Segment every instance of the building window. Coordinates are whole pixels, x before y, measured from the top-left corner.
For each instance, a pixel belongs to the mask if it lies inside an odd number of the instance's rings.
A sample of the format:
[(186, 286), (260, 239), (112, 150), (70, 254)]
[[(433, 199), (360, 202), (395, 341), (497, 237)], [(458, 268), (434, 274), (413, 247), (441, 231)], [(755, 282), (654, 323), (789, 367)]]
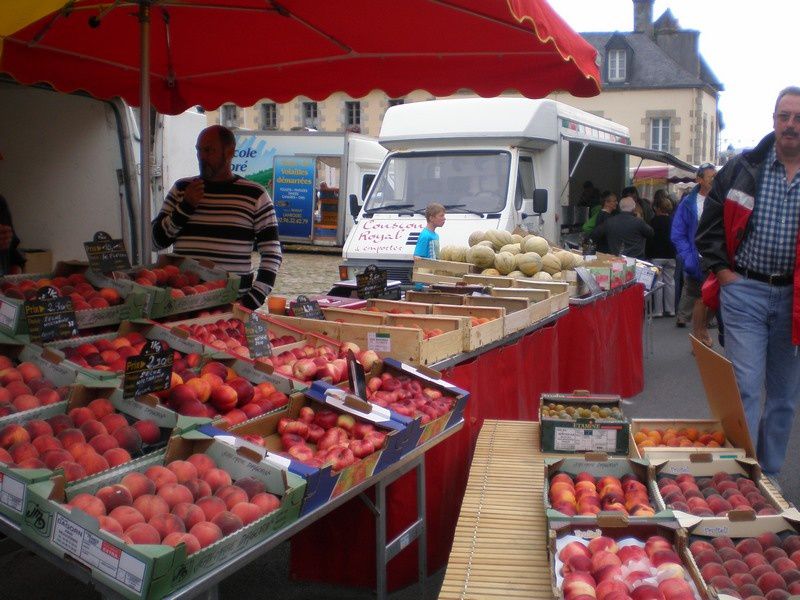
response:
[(668, 152), (670, 151), (670, 118), (654, 118), (651, 120), (650, 133), (650, 140), (651, 138), (650, 149)]
[(221, 106), (220, 113), (220, 124), (229, 128), (238, 126), (238, 106), (231, 104), (225, 104)]
[(608, 71), (608, 81), (615, 82), (625, 81), (627, 77), (626, 70), (627, 55), (625, 49), (613, 49), (608, 51), (607, 57)]
[(403, 98), (392, 98), (388, 99), (388, 107), (403, 105), (405, 101)]
[(303, 122), (303, 127), (315, 129), (318, 129), (319, 125), (318, 110), (318, 106), (316, 102), (303, 102), (302, 106)]
[(260, 105), (261, 125), (261, 129), (272, 130), (277, 129), (277, 107), (275, 103), (263, 103)]
[(361, 123), (361, 111), (360, 102), (356, 101), (345, 102), (345, 120), (346, 128), (360, 127)]

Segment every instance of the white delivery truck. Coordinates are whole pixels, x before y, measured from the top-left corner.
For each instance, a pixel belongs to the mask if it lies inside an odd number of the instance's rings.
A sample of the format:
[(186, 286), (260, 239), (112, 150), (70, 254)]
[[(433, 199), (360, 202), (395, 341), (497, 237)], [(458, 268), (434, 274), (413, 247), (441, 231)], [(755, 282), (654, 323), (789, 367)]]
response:
[(353, 224), (353, 218), (348, 208), (348, 202), (355, 202), (364, 197), (387, 152), (376, 139), (350, 132), (345, 133), (254, 131), (236, 130), (237, 145), (232, 168), (234, 172), (264, 185), (271, 193), (276, 210), (281, 241), (324, 246), (342, 246)]
[(389, 278), (409, 282), (413, 252), (420, 231), (425, 227), (424, 209), (433, 201), (444, 205), (447, 212), (446, 224), (438, 230), (442, 245), (465, 245), (471, 232), (476, 230), (521, 228), (542, 235), (554, 243), (564, 243), (569, 236), (577, 237), (587, 210), (577, 206), (584, 181), (591, 180), (597, 189), (620, 191), (628, 182), (628, 156), (655, 160), (691, 170), (691, 166), (667, 153), (631, 146), (627, 127), (555, 101), (512, 98), (475, 98), (411, 103), (390, 108), (384, 117), (378, 141), (389, 151), (371, 187), (343, 249), (342, 278), (351, 278), (371, 263), (387, 270)]
[[(96, 231), (105, 231), (115, 238), (123, 238), (132, 264), (141, 263), (142, 251), (140, 238), (139, 147), (138, 113), (120, 100), (103, 101), (76, 94), (63, 94), (41, 87), (22, 86), (7, 80), (0, 83), (0, 192), (7, 200), (23, 248), (48, 249), (52, 254), (52, 261), (86, 258), (83, 242), (91, 240)], [(175, 117), (155, 115), (152, 129), (154, 142), (151, 215), (155, 216), (160, 208), (166, 191), (176, 179), (198, 173), (195, 145), (198, 134), (206, 125), (207, 117), (193, 110)]]

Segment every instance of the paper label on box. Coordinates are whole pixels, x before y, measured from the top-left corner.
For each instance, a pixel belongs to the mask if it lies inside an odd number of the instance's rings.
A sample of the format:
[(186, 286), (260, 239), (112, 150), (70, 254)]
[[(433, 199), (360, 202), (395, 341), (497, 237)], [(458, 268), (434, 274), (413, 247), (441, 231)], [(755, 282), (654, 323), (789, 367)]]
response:
[(118, 581), (124, 586), (138, 593), (141, 592), (145, 570), (144, 562), (130, 555), (61, 515), (57, 513), (52, 538), (53, 543), (71, 554), (86, 564), (104, 573)]
[(19, 306), (3, 300), (0, 300), (0, 325), (12, 329), (16, 326)]
[(371, 332), (367, 334), (367, 342), (368, 350), (372, 350), (376, 352), (391, 352), (391, 335), (387, 333), (381, 333)]
[(554, 449), (568, 451), (603, 451), (614, 452), (616, 449), (617, 431), (613, 429), (588, 429), (556, 427), (554, 431)]
[(25, 494), (26, 488), (25, 484), (3, 473), (0, 473), (0, 503), (17, 513), (22, 514), (24, 503), (25, 505)]

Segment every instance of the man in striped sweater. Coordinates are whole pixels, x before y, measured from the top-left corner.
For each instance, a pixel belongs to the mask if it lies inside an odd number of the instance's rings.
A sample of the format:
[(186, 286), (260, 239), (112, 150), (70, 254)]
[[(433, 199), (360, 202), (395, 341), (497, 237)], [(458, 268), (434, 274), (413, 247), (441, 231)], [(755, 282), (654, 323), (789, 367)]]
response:
[[(157, 251), (173, 245), (176, 253), (184, 256), (211, 260), (218, 266), (241, 277), (240, 300), (247, 308), (254, 309), (261, 306), (274, 285), (277, 272), (281, 264), (282, 255), (274, 206), (266, 190), (261, 185), (233, 174), (231, 168), (235, 147), (235, 136), (226, 126), (215, 125), (202, 130), (196, 146), (201, 177), (179, 179), (169, 191), (160, 212), (153, 221), (153, 245)], [(254, 249), (260, 254), (260, 263), (254, 278), (252, 271), (251, 256)]]

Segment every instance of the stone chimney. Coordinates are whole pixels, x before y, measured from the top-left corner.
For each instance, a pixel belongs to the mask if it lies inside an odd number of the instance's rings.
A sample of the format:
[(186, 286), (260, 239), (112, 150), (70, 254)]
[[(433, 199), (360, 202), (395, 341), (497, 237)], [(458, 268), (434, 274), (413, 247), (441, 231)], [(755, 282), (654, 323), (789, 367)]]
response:
[(641, 33), (645, 33), (652, 36), (653, 32), (653, 8), (654, 0), (633, 0), (634, 12), (634, 32)]

